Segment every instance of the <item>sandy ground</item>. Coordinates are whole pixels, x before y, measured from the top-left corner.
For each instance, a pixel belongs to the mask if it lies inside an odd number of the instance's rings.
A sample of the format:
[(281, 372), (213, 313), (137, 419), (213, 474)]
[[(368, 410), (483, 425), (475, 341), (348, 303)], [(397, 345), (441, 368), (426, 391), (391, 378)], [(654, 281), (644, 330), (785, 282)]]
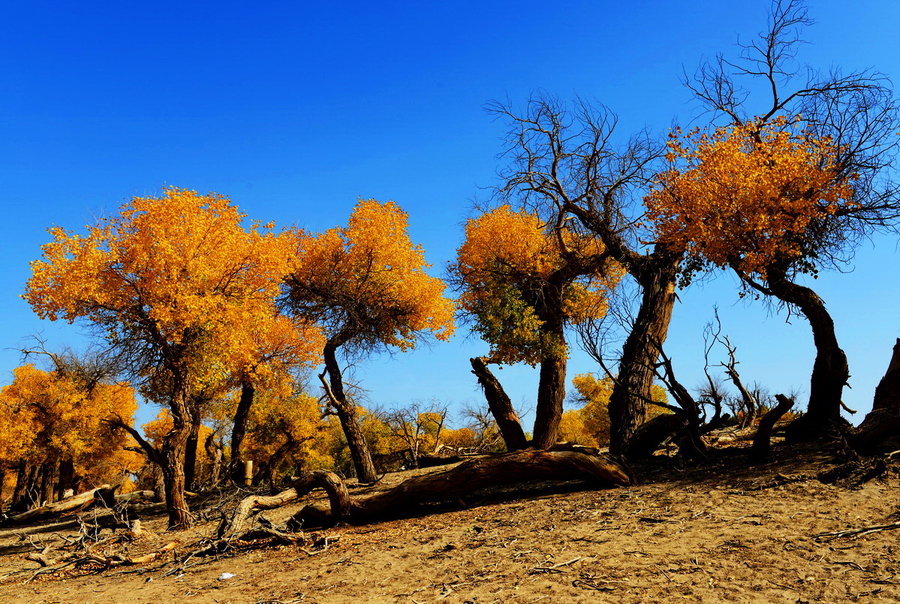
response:
[[(900, 520), (900, 483), (895, 472), (854, 489), (824, 484), (811, 476), (830, 465), (828, 455), (779, 449), (775, 463), (749, 468), (740, 453), (732, 453), (711, 468), (680, 470), (673, 467), (643, 468), (643, 484), (610, 490), (533, 493), (528, 499), (500, 498), (486, 504), (440, 514), (358, 527), (338, 527), (319, 534), (330, 538), (328, 546), (315, 549), (281, 546), (177, 564), (170, 558), (147, 566), (65, 577), (33, 576), (38, 564), (23, 559), (34, 548), (21, 538), (26, 532), (34, 542), (51, 543), (68, 525), (54, 524), (0, 531), (0, 601), (5, 602), (284, 602), (642, 602), (900, 602), (900, 530), (886, 530), (858, 536), (816, 538), (820, 533), (894, 523)], [(174, 555), (187, 553), (201, 536), (211, 534), (216, 522), (212, 519), (188, 533), (152, 534), (131, 544), (132, 552), (150, 551), (175, 539), (181, 543)], [(298, 509), (297, 505), (263, 514), (276, 523)], [(146, 521), (148, 528), (162, 530), (163, 518)], [(381, 487), (397, 483), (403, 476), (391, 475)]]

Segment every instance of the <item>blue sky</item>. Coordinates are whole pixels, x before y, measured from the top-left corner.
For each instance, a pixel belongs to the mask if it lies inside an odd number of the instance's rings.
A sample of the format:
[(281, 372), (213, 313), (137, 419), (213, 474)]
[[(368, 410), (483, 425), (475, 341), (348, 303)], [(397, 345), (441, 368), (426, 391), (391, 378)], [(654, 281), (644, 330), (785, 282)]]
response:
[[(745, 39), (764, 28), (768, 1), (627, 2), (268, 2), (261, 6), (240, 2), (176, 3), (34, 2), (4, 3), (0, 13), (0, 203), (5, 220), (0, 225), (0, 383), (7, 383), (30, 334), (41, 333), (51, 347), (84, 347), (85, 328), (38, 321), (19, 295), (52, 224), (75, 230), (111, 212), (133, 195), (157, 195), (165, 184), (226, 194), (252, 218), (319, 231), (344, 222), (358, 197), (395, 200), (409, 212), (413, 238), (424, 246), (437, 275), (453, 257), (474, 200), (496, 181), (504, 125), (483, 111), (484, 103), (496, 99), (522, 103), (536, 90), (571, 99), (577, 95), (604, 103), (619, 114), (621, 135), (646, 127), (663, 134), (673, 122), (699, 125), (697, 105), (678, 81), (684, 68), (691, 72), (704, 57), (731, 51), (738, 36)], [(777, 391), (806, 390), (813, 356), (809, 327), (801, 318), (786, 319), (757, 302), (738, 301), (734, 278), (723, 275), (681, 293), (667, 348), (684, 383), (693, 386), (701, 379), (702, 328), (717, 303), (727, 332), (738, 347), (742, 374)], [(895, 238), (879, 237), (861, 247), (850, 274), (823, 274), (814, 285), (833, 313), (854, 376), (844, 400), (864, 413), (900, 330), (898, 250)], [(437, 399), (458, 408), (482, 398), (468, 369), (468, 357), (486, 352), (486, 346), (462, 333), (452, 342), (360, 363), (355, 376), (376, 406)], [(818, 67), (875, 68), (896, 79), (900, 76), (900, 57), (894, 43), (900, 4), (892, 0), (863, 0), (849, 9), (845, 1), (816, 0), (809, 9), (817, 24), (807, 31), (800, 59)], [(535, 393), (535, 375), (522, 367), (499, 372), (514, 401), (527, 410)], [(573, 351), (569, 374), (597, 369), (584, 355)], [(153, 411), (143, 410), (138, 422), (146, 421)]]

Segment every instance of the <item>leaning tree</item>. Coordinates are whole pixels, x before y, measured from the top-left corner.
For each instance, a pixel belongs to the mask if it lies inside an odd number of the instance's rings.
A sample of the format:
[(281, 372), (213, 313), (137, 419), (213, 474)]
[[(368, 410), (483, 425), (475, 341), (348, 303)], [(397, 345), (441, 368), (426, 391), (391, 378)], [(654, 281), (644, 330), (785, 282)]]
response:
[(838, 343), (833, 320), (821, 298), (801, 278), (847, 262), (859, 240), (880, 229), (896, 230), (900, 213), (900, 190), (890, 177), (897, 148), (898, 110), (889, 81), (879, 73), (870, 71), (844, 73), (834, 68), (828, 73), (792, 68), (802, 28), (810, 23), (802, 1), (780, 0), (774, 3), (768, 29), (755, 40), (741, 47), (740, 56), (703, 65), (687, 84), (712, 115), (714, 128), (671, 134), (667, 152), (668, 168), (662, 172), (646, 200), (656, 231), (656, 240), (688, 254), (690, 270), (698, 270), (709, 264), (734, 270), (746, 288), (773, 299), (806, 318), (811, 327), (816, 351), (807, 412), (789, 431), (795, 437), (818, 436), (841, 421), (841, 394), (849, 378), (848, 359)]
[(503, 198), (515, 198), (525, 207), (555, 217), (555, 224), (577, 223), (636, 283), (640, 293), (638, 312), (631, 323), (618, 360), (617, 375), (608, 405), (611, 423), (610, 450), (614, 453), (624, 453), (637, 428), (645, 419), (660, 350), (666, 338), (676, 297), (675, 292), (683, 253), (661, 241), (649, 247), (642, 243), (649, 234), (642, 221), (644, 209), (640, 201), (654, 175), (664, 147), (644, 132), (632, 137), (623, 144), (616, 145), (616, 118), (610, 111), (580, 102), (570, 109), (552, 99), (540, 97), (531, 100), (522, 112), (500, 104), (492, 109), (511, 122), (506, 153), (509, 164), (501, 173), (504, 181), (498, 190)]

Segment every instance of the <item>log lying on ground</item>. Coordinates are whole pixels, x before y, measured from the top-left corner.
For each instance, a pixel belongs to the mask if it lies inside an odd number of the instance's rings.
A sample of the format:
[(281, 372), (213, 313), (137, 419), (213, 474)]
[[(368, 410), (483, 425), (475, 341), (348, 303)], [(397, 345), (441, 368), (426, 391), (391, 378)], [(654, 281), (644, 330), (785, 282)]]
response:
[(421, 513), (425, 505), (446, 502), (456, 502), (480, 489), (517, 484), (532, 481), (557, 481), (582, 480), (605, 487), (624, 486), (631, 483), (628, 470), (610, 457), (589, 455), (571, 451), (553, 451), (525, 450), (466, 461), (452, 469), (410, 478), (393, 488), (364, 498), (354, 499), (350, 497), (343, 483), (332, 474), (323, 472), (312, 478), (329, 493), (329, 506), (308, 505), (292, 517), (291, 526), (298, 527), (322, 526), (344, 521), (354, 524), (362, 524)]
[(136, 502), (152, 502), (156, 496), (153, 490), (140, 490), (122, 494), (120, 494), (115, 496), (115, 501), (117, 505), (124, 504), (130, 504)]
[(115, 489), (106, 484), (98, 487), (73, 496), (53, 504), (42, 506), (10, 517), (5, 520), (4, 524), (21, 524), (35, 521), (90, 507), (102, 497), (111, 498)]
[(752, 463), (763, 463), (768, 459), (771, 446), (771, 435), (775, 425), (778, 420), (793, 407), (794, 400), (782, 394), (776, 394), (775, 397), (778, 402), (777, 406), (770, 410), (760, 419), (750, 452), (750, 459)]
[[(456, 502), (480, 489), (539, 480), (583, 480), (605, 487), (630, 485), (632, 481), (630, 471), (623, 465), (604, 455), (593, 455), (569, 450), (557, 451), (526, 450), (469, 460), (452, 469), (411, 478), (384, 492), (354, 500), (343, 482), (334, 472), (317, 471), (301, 477), (292, 487), (272, 496), (251, 496), (243, 499), (227, 522), (220, 524), (216, 540), (211, 549), (222, 552), (222, 546), (235, 539), (247, 539), (261, 532), (253, 518), (256, 511), (276, 508), (296, 500), (316, 488), (325, 488), (329, 498), (329, 505), (309, 505), (293, 516), (289, 524), (292, 529), (331, 525), (343, 521), (359, 524), (416, 514), (424, 505), (448, 501)], [(261, 533), (276, 534), (269, 527)]]

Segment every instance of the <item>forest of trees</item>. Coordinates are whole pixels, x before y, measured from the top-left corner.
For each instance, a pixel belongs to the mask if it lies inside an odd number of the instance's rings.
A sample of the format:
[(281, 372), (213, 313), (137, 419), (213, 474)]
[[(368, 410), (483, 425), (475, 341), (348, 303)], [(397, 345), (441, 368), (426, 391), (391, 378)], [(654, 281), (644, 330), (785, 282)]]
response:
[[(192, 526), (188, 493), (233, 483), (275, 486), (284, 478), (327, 469), (371, 484), (383, 471), (432, 463), (438, 458), (529, 449), (546, 452), (562, 441), (629, 460), (649, 456), (668, 438), (689, 461), (705, 458), (704, 434), (729, 423), (760, 426), (762, 459), (773, 424), (790, 410), (789, 441), (842, 437), (862, 451), (882, 448), (900, 433), (900, 353), (897, 348), (866, 422), (856, 429), (840, 416), (850, 369), (825, 302), (802, 278), (841, 266), (865, 237), (900, 228), (900, 190), (894, 179), (900, 117), (891, 83), (877, 72), (820, 71), (792, 67), (807, 17), (801, 2), (776, 1), (767, 30), (735, 53), (704, 64), (684, 80), (708, 120), (686, 133), (675, 127), (663, 141), (646, 132), (623, 137), (611, 109), (537, 95), (520, 106), (496, 103), (489, 107), (508, 127), (497, 184), (490, 202), (469, 218), (455, 259), (441, 279), (425, 261), (424, 250), (410, 239), (407, 214), (395, 203), (360, 199), (344, 224), (318, 234), (267, 224), (265, 216), (246, 216), (225, 196), (169, 186), (157, 197), (136, 197), (80, 232), (53, 227), (23, 294), (38, 316), (90, 327), (97, 350), (79, 354), (36, 347), (0, 393), (0, 507), (14, 514), (105, 483), (157, 491), (166, 504), (170, 529)], [(745, 294), (806, 319), (815, 347), (807, 401), (796, 401), (744, 383), (736, 368), (736, 349), (714, 322), (706, 334), (706, 382), (695, 394), (677, 379), (665, 345), (677, 293), (716, 271), (731, 271)], [(449, 340), (460, 324), (484, 340), (484, 355), (471, 359), (472, 375), (457, 376), (482, 385), (486, 406), (468, 410), (462, 428), (439, 401), (396, 409), (366, 408), (347, 375), (347, 365), (371, 355)], [(539, 368), (532, 426), (524, 426), (492, 367), (520, 363)], [(580, 345), (598, 362), (594, 373), (566, 376), (571, 347)], [(161, 406), (159, 417), (144, 426), (133, 425), (138, 397)]]

